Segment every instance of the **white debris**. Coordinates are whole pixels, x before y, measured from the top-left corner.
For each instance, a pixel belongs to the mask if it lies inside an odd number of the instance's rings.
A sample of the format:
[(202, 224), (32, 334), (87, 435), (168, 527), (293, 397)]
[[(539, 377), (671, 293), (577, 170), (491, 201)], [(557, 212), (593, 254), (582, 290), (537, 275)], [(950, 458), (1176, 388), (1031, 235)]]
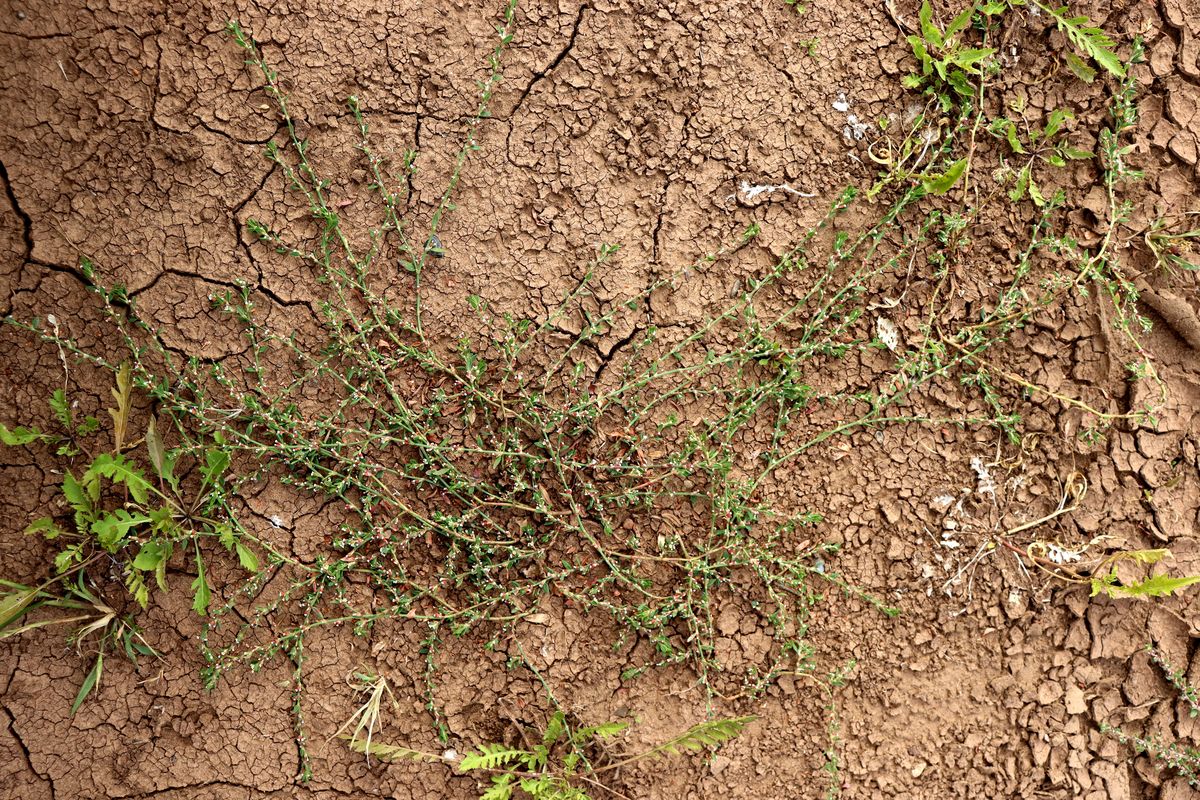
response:
[(972, 458), (970, 463), (977, 476), (977, 491), (981, 494), (990, 494), (994, 499), (996, 495), (996, 490), (997, 486), (994, 479), (980, 457), (977, 456)]
[(809, 198), (818, 196), (814, 193), (804, 192), (796, 189), (786, 183), (776, 185), (772, 184), (752, 185), (747, 181), (743, 180), (739, 186), (739, 190), (743, 196), (743, 201), (750, 202), (762, 195), (781, 191), (795, 196)]
[(955, 496), (950, 494), (944, 494), (934, 497), (930, 504), (932, 509), (939, 511), (946, 511), (955, 502)]
[(877, 336), (880, 340), (889, 350), (894, 352), (899, 347), (899, 334), (897, 326), (887, 318), (883, 317), (877, 317), (875, 325)]
[(269, 521), (273, 527), (278, 528), (284, 527), (284, 522), (282, 518), (277, 515), (272, 515), (269, 517)]
[(1073, 551), (1052, 543), (1046, 543), (1047, 558), (1056, 564), (1074, 563), (1080, 561), (1082, 555), (1082, 551)]
[(862, 140), (870, 128), (869, 124), (862, 122), (853, 113), (846, 116), (847, 124), (844, 128), (843, 133), (844, 137), (856, 141)]
[(849, 111), (850, 105), (844, 92), (839, 92), (836, 99), (832, 104), (833, 109), (844, 114)]

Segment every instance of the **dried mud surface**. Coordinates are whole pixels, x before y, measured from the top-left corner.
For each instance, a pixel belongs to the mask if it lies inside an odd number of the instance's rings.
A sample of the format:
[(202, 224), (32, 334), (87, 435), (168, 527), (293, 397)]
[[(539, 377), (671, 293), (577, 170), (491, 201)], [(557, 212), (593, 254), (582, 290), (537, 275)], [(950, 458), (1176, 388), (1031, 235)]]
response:
[[(992, 432), (914, 427), (853, 436), (784, 478), (822, 502), (825, 536), (843, 541), (839, 570), (905, 612), (893, 621), (845, 598), (821, 605), (811, 630), (823, 664), (858, 663), (838, 698), (842, 714), (844, 797), (1187, 798), (1192, 791), (1097, 732), (1099, 722), (1143, 725), (1195, 741), (1200, 733), (1141, 649), (1150, 640), (1200, 683), (1196, 592), (1153, 605), (1093, 599), (986, 561), (949, 597), (940, 590), (982, 531), (1019, 522), (1027, 509), (1052, 509), (1069, 473), (1084, 473), (1091, 489), (1059, 533), (1085, 539), (1102, 531), (1137, 545), (1169, 544), (1181, 572), (1200, 572), (1200, 348), (1147, 306), (1157, 326), (1146, 339), (1171, 395), (1156, 430), (1124, 428), (1090, 449), (1073, 438), (1074, 417), (1055, 403), (1006, 389), (1037, 439), (1019, 453)], [(263, 42), (329, 172), (354, 176), (346, 95), (362, 97), (386, 155), (418, 148), (417, 208), (436, 202), (476, 92), (496, 9), (461, 3), (156, 2), (3, 0), (0, 16), (0, 312), (23, 318), (52, 314), (88, 347), (104, 352), (115, 347), (77, 269), (81, 254), (95, 258), (104, 279), (123, 282), (176, 350), (206, 359), (224, 359), (244, 348), (235, 330), (208, 309), (210, 293), (246, 279), (260, 291), (276, 324), (311, 329), (320, 290), (244, 235), (246, 218), (285, 219), (302, 214), (260, 153), (279, 131), (222, 25), (234, 15)], [(844, 93), (858, 119), (875, 120), (904, 107), (908, 48), (883, 3), (816, 0), (802, 16), (780, 3), (523, 2), (504, 81), (442, 238), (449, 253), (430, 280), (430, 327), (453, 337), (464, 294), (479, 293), (513, 315), (537, 316), (571, 288), (598, 241), (625, 246), (600, 283), (611, 298), (629, 295), (757, 219), (766, 231), (747, 271), (817, 220), (842, 185), (868, 182), (874, 173), (836, 100)], [(201, 690), (196, 620), (182, 591), (160, 596), (141, 621), (164, 660), (139, 670), (115, 660), (96, 699), (67, 714), (86, 666), (54, 632), (0, 642), (0, 797), (256, 800), (289, 797), (470, 798), (474, 780), (417, 764), (370, 765), (326, 741), (352, 708), (344, 677), (367, 660), (396, 677), (402, 711), (388, 723), (389, 739), (437, 749), (421, 694), (420, 632), (396, 623), (365, 641), (333, 628), (312, 637), (305, 668), (315, 780), (298, 785), (287, 662)], [(1147, 174), (1142, 212), (1195, 210), (1200, 126), (1200, 7), (1192, 0), (1075, 5), (1114, 32), (1147, 36), (1136, 159)], [(762, 718), (717, 756), (637, 768), (620, 775), (619, 790), (634, 798), (817, 798), (825, 738), (822, 694), (786, 677), (748, 708)], [(704, 718), (704, 701), (685, 672), (665, 670), (623, 682), (628, 651), (612, 651), (607, 623), (550, 603), (543, 624), (522, 623), (514, 634), (567, 705), (595, 720), (637, 715), (634, 737), (650, 743)], [(1037, 384), (1103, 398), (1127, 393), (1096, 300), (1083, 297), (1015, 338), (1004, 357)], [(452, 738), (460, 747), (503, 734), (497, 724), (529, 724), (542, 689), (471, 638), (448, 645), (438, 691)], [(56, 481), (47, 464), (11, 449), (0, 455), (0, 561), (13, 576), (36, 577), (40, 555), (19, 532), (52, 501)], [(6, 330), (0, 336), (0, 421), (32, 421), (62, 377), (58, 353)], [(321, 505), (269, 485), (246, 503), (259, 518), (280, 517), (297, 553), (312, 552), (330, 524)], [(1036, 87), (1053, 66), (1044, 24), (1010, 43), (1034, 108), (1066, 103), (1084, 120), (1104, 114), (1095, 92), (1043, 98)], [(692, 324), (742, 276), (724, 273), (695, 281), (648, 311), (659, 326)], [(935, 497), (971, 493), (973, 456), (994, 465), (995, 501), (940, 511)], [(725, 648), (752, 653), (764, 635), (732, 607), (719, 623)], [(961, 279), (964, 299), (984, 291), (998, 268), (985, 247)], [(1158, 288), (1200, 308), (1194, 279), (1160, 275)], [(740, 182), (790, 186), (815, 196), (744, 197)], [(108, 384), (81, 368), (75, 373), (98, 405)], [(1071, 190), (1086, 198), (1095, 173), (1080, 169)], [(963, 542), (962, 552), (939, 545), (951, 529)], [(1087, 235), (1086, 200), (1075, 221)]]

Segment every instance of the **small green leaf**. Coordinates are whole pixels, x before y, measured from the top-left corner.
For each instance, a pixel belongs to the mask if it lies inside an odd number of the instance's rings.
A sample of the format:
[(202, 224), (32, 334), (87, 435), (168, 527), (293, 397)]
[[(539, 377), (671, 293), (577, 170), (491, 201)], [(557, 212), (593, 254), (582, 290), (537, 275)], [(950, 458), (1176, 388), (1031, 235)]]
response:
[(85, 484), (89, 478), (94, 480), (95, 476), (103, 476), (116, 483), (123, 483), (128, 489), (131, 497), (139, 504), (147, 503), (149, 493), (153, 488), (142, 471), (133, 466), (124, 456), (102, 453), (96, 457), (84, 476)]
[(0, 442), (9, 446), (23, 446), (38, 441), (44, 441), (50, 438), (37, 429), (23, 426), (18, 426), (10, 429), (0, 423)]
[(951, 22), (946, 29), (944, 35), (947, 40), (968, 28), (976, 10), (976, 4), (972, 4), (959, 13)]
[(918, 14), (921, 28), (921, 37), (935, 48), (940, 48), (944, 45), (944, 40), (941, 32), (932, 21), (932, 9), (929, 0), (924, 0)]
[(348, 734), (344, 734), (337, 737), (345, 740), (352, 751), (375, 757), (382, 761), (389, 762), (404, 760), (412, 760), (426, 762), (442, 762), (443, 757), (401, 746), (385, 744), (367, 740), (366, 737), (356, 738)]
[(53, 540), (66, 533), (49, 517), (44, 517), (36, 520), (27, 527), (24, 532), (27, 535), (36, 534), (40, 534), (47, 540)]
[(65, 391), (62, 389), (56, 389), (49, 400), (49, 405), (56, 418), (65, 430), (69, 432), (74, 430), (73, 418)]
[(134, 568), (144, 571), (156, 570), (168, 555), (168, 549), (163, 543), (151, 541), (143, 544), (133, 562)]
[(937, 195), (944, 195), (959, 181), (966, 170), (969, 159), (965, 157), (955, 162), (945, 173), (921, 178), (921, 184), (927, 193)]
[(1013, 152), (1017, 154), (1024, 154), (1027, 152), (1018, 139), (1016, 125), (1011, 121), (1008, 122), (1005, 132), (1006, 139)]
[(236, 534), (232, 526), (228, 524), (215, 524), (211, 526), (211, 532), (216, 535), (220, 544), (228, 550), (232, 549), (237, 539)]
[(126, 361), (116, 371), (115, 378), (116, 386), (109, 391), (116, 402), (116, 407), (107, 410), (114, 422), (114, 453), (120, 453), (123, 447), (128, 425), (128, 420), (131, 409), (131, 397), (132, 385), (130, 364)]
[(503, 773), (492, 776), (492, 785), (485, 791), (480, 796), (479, 800), (511, 800), (514, 789), (512, 784), (515, 778), (511, 773)]
[(97, 654), (96, 660), (92, 669), (84, 680), (70, 710), (70, 715), (73, 717), (86, 698), (94, 689), (98, 687), (102, 675), (103, 665), (103, 652)]
[(543, 735), (542, 745), (549, 748), (555, 744), (566, 730), (565, 717), (564, 713), (560, 710), (556, 710), (548, 722)]
[(69, 505), (77, 512), (86, 516), (91, 516), (93, 509), (92, 500), (89, 496), (89, 492), (85, 488), (70, 472), (65, 472), (62, 486), (63, 494)]
[(54, 558), (54, 562), (57, 573), (64, 573), (75, 562), (82, 561), (82, 542), (80, 544), (67, 548), (59, 552)]
[(208, 448), (206, 452), (206, 463), (200, 467), (204, 487), (215, 485), (230, 463), (230, 457), (227, 452), (218, 448)]
[(193, 610), (200, 616), (205, 616), (211, 602), (211, 590), (207, 583), (203, 562), (197, 547), (195, 560), (197, 571), (197, 577), (192, 581), (191, 588), (194, 594)]
[(30, 605), (37, 597), (40, 591), (37, 587), (27, 587), (15, 584), (14, 591), (0, 597), (0, 630), (3, 630), (18, 620), (23, 616)]
[(1046, 139), (1050, 139), (1056, 136), (1060, 131), (1064, 122), (1068, 119), (1074, 119), (1074, 114), (1069, 111), (1062, 109), (1055, 109), (1049, 116), (1046, 124), (1042, 132), (1042, 137)]
[(467, 754), (459, 761), (458, 769), (461, 773), (476, 769), (494, 769), (517, 761), (528, 755), (527, 751), (507, 747), (501, 744), (482, 744), (477, 748), (478, 754)]
[[(1113, 598), (1134, 597), (1161, 597), (1171, 595), (1187, 587), (1200, 582), (1200, 576), (1172, 577), (1166, 574), (1160, 574), (1143, 581), (1126, 586), (1104, 583), (1101, 590)], [(1095, 579), (1093, 579), (1093, 596), (1095, 592)]]
[(1064, 60), (1071, 71), (1082, 81), (1089, 84), (1093, 82), (1097, 75), (1097, 71), (1089, 65), (1075, 53), (1067, 51), (1063, 53)]
[(177, 481), (173, 474), (175, 460), (172, 454), (167, 451), (159, 434), (156, 427), (156, 419), (152, 416), (150, 420), (145, 438), (149, 460), (157, 475), (171, 485), (173, 489), (178, 490)]
[(133, 528), (143, 524), (151, 522), (151, 518), (144, 514), (133, 514), (122, 508), (106, 513), (94, 521), (91, 526), (91, 531), (96, 535), (98, 543), (106, 550), (114, 554)]
[(951, 60), (963, 69), (973, 73), (977, 72), (977, 65), (995, 52), (994, 48), (966, 48), (957, 51), (953, 54)]
[(236, 552), (241, 566), (250, 573), (258, 573), (260, 566), (258, 558), (255, 553), (239, 541), (235, 543)]

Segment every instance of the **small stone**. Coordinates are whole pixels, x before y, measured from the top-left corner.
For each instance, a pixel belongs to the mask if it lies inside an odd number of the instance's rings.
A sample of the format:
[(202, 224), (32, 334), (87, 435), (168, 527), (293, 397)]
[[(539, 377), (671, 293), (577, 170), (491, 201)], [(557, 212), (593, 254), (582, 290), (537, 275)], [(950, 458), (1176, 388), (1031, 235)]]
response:
[(1044, 767), (1048, 761), (1051, 747), (1049, 743), (1039, 737), (1032, 742), (1031, 749), (1031, 753), (1035, 764), (1039, 767)]
[(1197, 160), (1197, 147), (1195, 137), (1188, 131), (1180, 131), (1169, 141), (1168, 148), (1175, 156), (1189, 165), (1194, 165)]
[(731, 758), (721, 755), (715, 755), (710, 762), (710, 770), (714, 776), (719, 775), (733, 763)]
[(725, 635), (729, 635), (737, 633), (740, 628), (740, 618), (737, 612), (734, 608), (727, 606), (721, 612), (718, 618), (716, 626), (719, 632)]
[(1067, 713), (1073, 715), (1084, 714), (1087, 710), (1087, 706), (1082, 689), (1072, 683), (1067, 688), (1065, 694), (1065, 703)]
[(1049, 705), (1054, 703), (1063, 696), (1063, 688), (1061, 684), (1055, 681), (1046, 681), (1039, 685), (1037, 696), (1038, 704), (1045, 705)]

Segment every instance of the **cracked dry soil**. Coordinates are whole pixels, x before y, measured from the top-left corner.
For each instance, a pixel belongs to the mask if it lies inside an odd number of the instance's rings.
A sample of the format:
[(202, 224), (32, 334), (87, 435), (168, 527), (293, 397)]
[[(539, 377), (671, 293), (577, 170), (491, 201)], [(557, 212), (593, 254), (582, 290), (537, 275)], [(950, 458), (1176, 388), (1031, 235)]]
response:
[[(1154, 303), (1143, 309), (1157, 324), (1146, 340), (1170, 392), (1157, 429), (1124, 426), (1094, 447), (1077, 441), (1078, 418), (1051, 399), (1001, 387), (1033, 435), (1018, 452), (993, 431), (917, 426), (854, 433), (781, 477), (825, 514), (820, 536), (843, 543), (837, 569), (904, 612), (894, 621), (837, 596), (818, 607), (810, 633), (822, 664), (858, 663), (839, 693), (844, 798), (1185, 798), (1194, 791), (1098, 733), (1099, 722), (1137, 725), (1195, 742), (1200, 733), (1141, 649), (1150, 640), (1200, 683), (1197, 592), (1150, 604), (1110, 601), (1025, 576), (994, 558), (948, 596), (940, 588), (965, 557), (938, 544), (947, 520), (934, 498), (974, 487), (973, 456), (994, 464), (1001, 499), (966, 510), (960, 538), (1031, 509), (1052, 509), (1066, 475), (1079, 471), (1091, 487), (1078, 510), (1057, 522), (1053, 535), (1084, 541), (1102, 532), (1140, 546), (1171, 546), (1179, 572), (1200, 572), (1200, 350)], [(248, 280), (274, 327), (312, 332), (322, 288), (246, 236), (246, 219), (297, 220), (304, 214), (261, 152), (281, 132), (222, 26), (233, 15), (255, 34), (286, 81), (296, 113), (351, 213), (364, 201), (345, 96), (361, 96), (385, 157), (415, 147), (414, 214), (436, 202), (474, 100), (497, 9), (470, 3), (163, 2), (2, 0), (0, 17), (0, 312), (24, 319), (51, 314), (87, 349), (116, 356), (115, 345), (79, 271), (80, 256), (94, 257), (105, 280), (123, 283), (178, 353), (219, 361), (246, 346), (207, 300), (214, 291)], [(465, 295), (476, 292), (515, 316), (543, 316), (574, 284), (598, 241), (624, 245), (598, 281), (601, 299), (628, 297), (754, 220), (764, 225), (747, 263), (698, 277), (598, 342), (599, 368), (644, 325), (687, 327), (816, 220), (844, 184), (869, 184), (874, 172), (841, 107), (868, 122), (903, 110), (909, 50), (883, 3), (813, 0), (801, 16), (781, 2), (642, 3), (637, 0), (523, 1), (503, 83), (466, 172), (457, 210), (440, 233), (448, 252), (429, 279), (430, 327), (454, 339)], [(367, 660), (395, 677), (400, 711), (388, 717), (387, 739), (437, 749), (421, 691), (423, 630), (394, 620), (363, 642), (346, 629), (321, 629), (307, 644), (305, 704), (316, 777), (301, 786), (290, 712), (290, 664), (281, 659), (256, 674), (244, 670), (205, 693), (198, 682), (200, 623), (181, 590), (159, 595), (139, 621), (164, 660), (137, 667), (113, 660), (97, 696), (71, 718), (68, 708), (87, 667), (55, 630), (0, 641), (0, 797), (261, 800), (268, 798), (471, 798), (475, 780), (419, 764), (371, 765), (326, 741), (353, 707), (344, 676)], [(1200, 6), (1193, 0), (1072, 4), (1121, 38), (1144, 33), (1148, 62), (1137, 69), (1141, 110), (1133, 157), (1147, 175), (1134, 216), (1197, 208), (1200, 77)], [(761, 719), (713, 758), (692, 757), (623, 771), (617, 788), (633, 798), (803, 798), (823, 795), (824, 696), (785, 676), (761, 700), (717, 711), (758, 713)], [(685, 670), (664, 669), (622, 681), (633, 641), (613, 650), (611, 624), (550, 602), (544, 624), (520, 623), (513, 634), (568, 706), (596, 721), (636, 715), (635, 740), (656, 742), (705, 717), (705, 702)], [(1006, 346), (1006, 365), (1041, 386), (1127, 407), (1134, 403), (1095, 297), (1080, 297), (1038, 320)], [(437, 697), (459, 749), (534, 720), (542, 688), (471, 636), (446, 644)], [(53, 463), (17, 448), (0, 452), (0, 560), (7, 576), (32, 582), (45, 573), (45, 553), (20, 531), (55, 501)], [(36, 422), (63, 375), (58, 353), (6, 327), (0, 335), (0, 421)], [(1057, 67), (1047, 24), (1032, 21), (1004, 44), (1019, 56), (1007, 86), (1026, 86), (1031, 109), (1071, 108), (1085, 131), (1104, 116), (1102, 87), (1041, 88)], [(272, 484), (243, 499), (259, 525), (280, 518), (292, 553), (311, 559), (334, 520), (330, 508)], [(1020, 222), (997, 217), (956, 273), (962, 304), (986, 297)], [(1067, 216), (1081, 242), (1094, 241), (1094, 168), (1080, 164), (1063, 178), (1081, 204)], [(728, 607), (718, 621), (726, 656), (767, 646), (754, 617)], [(1150, 274), (1153, 291), (1200, 309), (1195, 273)], [(108, 379), (78, 367), (83, 404), (101, 408)], [(853, 386), (878, 367), (865, 355), (838, 378)], [(739, 192), (741, 181), (816, 194)], [(929, 400), (952, 408), (979, 401), (954, 393)], [(915, 2), (896, 3), (901, 18), (915, 19)]]

